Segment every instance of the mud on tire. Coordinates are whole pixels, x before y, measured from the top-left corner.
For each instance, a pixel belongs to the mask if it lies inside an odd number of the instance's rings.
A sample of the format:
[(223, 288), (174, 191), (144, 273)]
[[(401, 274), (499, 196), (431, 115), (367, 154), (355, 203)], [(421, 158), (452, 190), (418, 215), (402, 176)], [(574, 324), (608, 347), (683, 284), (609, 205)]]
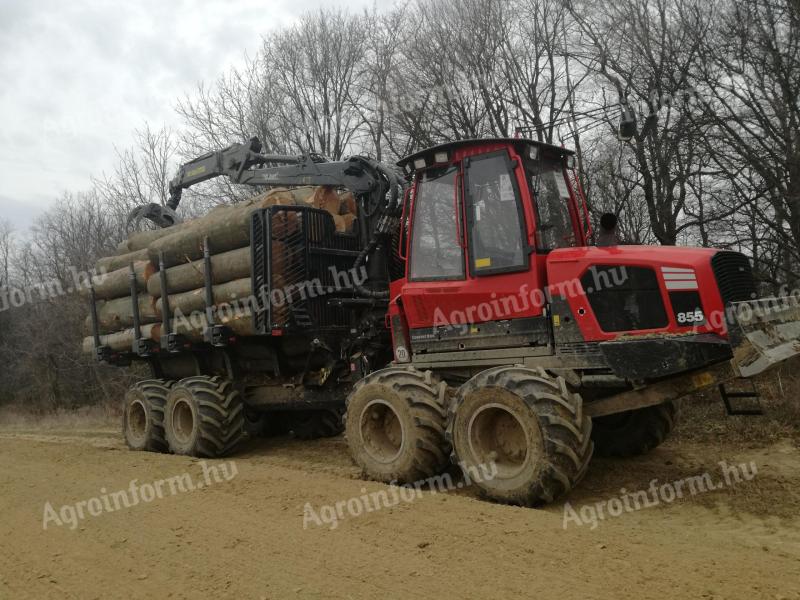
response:
[(526, 506), (533, 506), (551, 502), (569, 492), (584, 476), (592, 455), (591, 419), (584, 414), (581, 397), (569, 391), (563, 378), (552, 376), (540, 369), (512, 366), (489, 369), (473, 377), (458, 390), (456, 401), (448, 417), (448, 436), (453, 446), (453, 462), (459, 464), (466, 479), (476, 484), (484, 495), (496, 501)]
[(164, 412), (167, 396), (172, 383), (160, 380), (146, 380), (134, 384), (127, 392), (124, 399), (123, 422), (123, 434), (129, 448), (133, 450), (141, 450), (155, 452), (165, 452), (169, 449), (165, 438), (164, 423)]
[(410, 483), (441, 473), (448, 464), (449, 445), (445, 436), (447, 386), (429, 371), (421, 372), (411, 367), (391, 367), (370, 374), (359, 382), (348, 397), (345, 419), (345, 433), (352, 457), (367, 478), (384, 482)]
[(598, 455), (606, 457), (631, 457), (644, 454), (652, 450), (665, 441), (676, 424), (678, 413), (677, 402), (670, 401), (662, 404), (611, 415), (594, 418), (592, 435)]
[(245, 437), (244, 406), (239, 392), (234, 389), (230, 381), (217, 377), (196, 376), (181, 380), (172, 387), (168, 395), (165, 410), (164, 427), (167, 441), (172, 452), (178, 454), (210, 458), (228, 456)]

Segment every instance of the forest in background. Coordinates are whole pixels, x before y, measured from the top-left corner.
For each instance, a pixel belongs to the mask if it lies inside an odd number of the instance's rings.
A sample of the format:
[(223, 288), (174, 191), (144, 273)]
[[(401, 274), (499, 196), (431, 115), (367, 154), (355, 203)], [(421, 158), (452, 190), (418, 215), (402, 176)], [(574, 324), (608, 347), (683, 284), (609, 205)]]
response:
[[(126, 214), (139, 204), (167, 201), (168, 182), (181, 162), (257, 135), (269, 153), (315, 152), (333, 159), (365, 153), (389, 164), (414, 150), (449, 140), (482, 137), (512, 137), (520, 126), (528, 137), (576, 149), (580, 177), (594, 216), (611, 211), (619, 216), (622, 237), (629, 243), (709, 246), (739, 250), (750, 256), (765, 292), (779, 294), (800, 287), (800, 10), (799, 0), (624, 0), (604, 4), (580, 0), (416, 0), (395, 8), (353, 13), (338, 8), (309, 13), (292, 26), (264, 38), (260, 52), (213, 82), (204, 82), (175, 100), (181, 126), (175, 130), (147, 123), (133, 134), (131, 147), (118, 149), (115, 169), (87, 181), (86, 189), (55, 191), (52, 207), (40, 215), (29, 232), (17, 232), (0, 216), (0, 405), (22, 405), (44, 411), (87, 405), (117, 403), (132, 373), (101, 366), (79, 352), (87, 301), (68, 291), (127, 235)], [(183, 195), (182, 216), (189, 219), (220, 203), (236, 202), (254, 191), (238, 189), (224, 181), (212, 181)], [(635, 138), (623, 143), (615, 135), (623, 97), (636, 110), (639, 128)], [(17, 289), (33, 301), (10, 307), (9, 295)]]

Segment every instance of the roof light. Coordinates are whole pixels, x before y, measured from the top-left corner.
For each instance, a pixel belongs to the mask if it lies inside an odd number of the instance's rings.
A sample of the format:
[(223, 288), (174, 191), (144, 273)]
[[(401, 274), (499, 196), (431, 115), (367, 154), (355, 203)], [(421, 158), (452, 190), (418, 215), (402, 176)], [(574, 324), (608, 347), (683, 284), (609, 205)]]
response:
[(566, 165), (568, 169), (574, 169), (575, 167), (576, 162), (575, 157), (574, 155), (567, 155), (565, 161)]
[(426, 162), (424, 158), (419, 158), (414, 160), (414, 165), (415, 169), (424, 169), (426, 166)]
[(539, 157), (539, 148), (536, 146), (529, 146), (529, 157), (534, 160), (537, 160)]
[(434, 154), (434, 159), (436, 163), (444, 163), (448, 162), (448, 153), (446, 152), (438, 152)]

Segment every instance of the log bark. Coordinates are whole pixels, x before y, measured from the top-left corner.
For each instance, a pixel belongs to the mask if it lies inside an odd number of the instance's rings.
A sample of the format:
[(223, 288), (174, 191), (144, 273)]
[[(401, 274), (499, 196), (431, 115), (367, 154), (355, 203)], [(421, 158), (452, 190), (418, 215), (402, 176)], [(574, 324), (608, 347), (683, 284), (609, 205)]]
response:
[[(108, 273), (97, 275), (92, 278), (92, 284), (95, 290), (95, 295), (98, 300), (107, 300), (130, 295), (130, 268), (126, 266)], [(146, 260), (134, 263), (138, 291), (144, 292), (150, 279), (157, 271), (156, 266)], [(89, 288), (81, 288), (80, 292), (83, 297), (89, 297)]]
[[(251, 276), (251, 247), (245, 247), (215, 255), (211, 257), (212, 283), (219, 284)], [(189, 291), (205, 286), (205, 266), (203, 260), (198, 260), (166, 269), (167, 285), (170, 295)], [(150, 278), (147, 287), (148, 293), (155, 298), (160, 298), (162, 294), (160, 273)]]
[(98, 273), (109, 273), (127, 267), (132, 263), (149, 260), (146, 249), (138, 251), (102, 258), (97, 261), (96, 267)]
[[(248, 277), (217, 285), (212, 287), (213, 303), (217, 305), (247, 299), (252, 295), (252, 280)], [(179, 310), (184, 316), (194, 312), (204, 310), (206, 306), (205, 301), (205, 289), (201, 288), (169, 296), (169, 306), (171, 314), (177, 314)], [(155, 309), (160, 315), (163, 310), (163, 298), (156, 300)]]

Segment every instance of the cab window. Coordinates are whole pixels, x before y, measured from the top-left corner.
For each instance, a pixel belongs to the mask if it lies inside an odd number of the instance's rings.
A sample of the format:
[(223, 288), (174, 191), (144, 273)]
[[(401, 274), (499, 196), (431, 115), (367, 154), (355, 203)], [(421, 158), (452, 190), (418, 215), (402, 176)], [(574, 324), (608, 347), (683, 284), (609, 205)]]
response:
[(466, 173), (467, 198), (468, 202), (467, 221), (469, 236), (470, 271), (476, 275), (523, 270), (528, 268), (528, 256), (523, 214), (520, 195), (512, 164), (506, 152), (471, 159), (468, 163)]
[(571, 199), (568, 187), (564, 177), (564, 170), (560, 160), (549, 159), (526, 160), (526, 171), (534, 200), (537, 219), (537, 246), (543, 250), (576, 246), (577, 242), (570, 210)]
[(412, 241), (409, 260), (409, 280), (463, 279), (465, 275), (463, 250), (457, 231), (458, 224), (457, 207), (457, 170), (454, 166), (443, 169), (429, 170), (424, 173), (418, 185), (414, 208), (412, 228)]

